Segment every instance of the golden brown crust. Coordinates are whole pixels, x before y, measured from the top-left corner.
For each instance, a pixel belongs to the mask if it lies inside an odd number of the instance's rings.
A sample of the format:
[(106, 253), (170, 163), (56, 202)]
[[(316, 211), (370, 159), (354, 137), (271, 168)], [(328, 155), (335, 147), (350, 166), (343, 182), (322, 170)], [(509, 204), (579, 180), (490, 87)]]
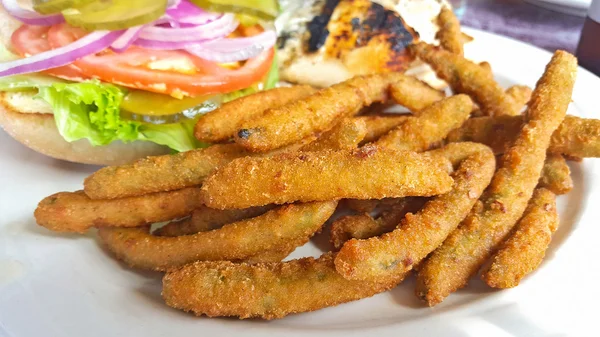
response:
[(149, 233), (147, 228), (132, 228), (104, 227), (99, 229), (98, 234), (107, 247), (119, 258), (131, 266), (137, 268), (163, 271), (200, 260), (216, 261), (223, 260), (243, 260), (266, 251), (275, 251), (287, 247), (288, 243), (293, 242), (300, 245), (308, 241), (313, 234), (317, 232), (334, 211), (337, 205), (335, 201), (301, 204), (285, 205), (257, 217), (229, 224), (215, 230), (182, 236), (173, 237), (155, 236)]
[(60, 192), (45, 198), (39, 203), (34, 213), (37, 223), (51, 230), (63, 232), (84, 232), (91, 227), (117, 226), (122, 227), (133, 227), (185, 217), (202, 204), (199, 196), (200, 188), (187, 188), (181, 190), (156, 193), (137, 197), (109, 200), (91, 200), (83, 191), (71, 192)]
[(464, 39), (461, 32), (460, 22), (451, 8), (443, 7), (440, 12), (437, 18), (437, 22), (439, 27), (436, 37), (439, 41), (441, 47), (454, 54), (463, 55), (463, 47)]
[(514, 143), (501, 159), (501, 166), (494, 176), (490, 185), (482, 197), (480, 207), (475, 207), (459, 227), (444, 242), (442, 246), (433, 252), (418, 272), (416, 294), (431, 306), (438, 304), (452, 292), (466, 285), (471, 276), (476, 273), (481, 266), (508, 234), (522, 215), (538, 182), (552, 134), (564, 119), (569, 104), (577, 70), (577, 60), (570, 54), (560, 51), (555, 54), (538, 83), (534, 91), (526, 114), (527, 120)]
[(408, 212), (413, 213), (421, 209), (425, 202), (426, 198), (410, 198), (389, 199), (385, 201), (373, 200), (382, 205), (375, 205), (383, 209), (375, 218), (367, 213), (349, 216), (343, 216), (332, 223), (330, 233), (330, 241), (335, 249), (338, 250), (342, 247), (344, 243), (351, 239), (366, 239), (384, 234), (395, 229)]
[(6, 93), (0, 93), (0, 126), (12, 137), (24, 145), (42, 154), (58, 159), (78, 163), (100, 165), (120, 165), (147, 156), (169, 153), (169, 148), (151, 142), (139, 141), (125, 144), (118, 141), (102, 146), (92, 146), (86, 138), (72, 142), (67, 142), (59, 133), (52, 114), (21, 113), (7, 105), (3, 98)]
[(509, 288), (517, 286), (524, 277), (537, 269), (544, 257), (553, 233), (558, 227), (559, 221), (556, 206), (556, 196), (550, 191), (539, 187), (534, 193), (525, 212), (523, 217), (516, 226), (516, 231), (510, 235), (502, 247), (494, 256), (490, 265), (482, 274), (482, 278), (490, 287), (499, 288)]
[(239, 98), (224, 104), (220, 107), (206, 114), (199, 119), (195, 126), (194, 133), (195, 137), (201, 141), (212, 143), (224, 141), (230, 139), (241, 125), (246, 121), (256, 118), (260, 118), (264, 111), (270, 108), (277, 108), (286, 104), (292, 101), (302, 99), (316, 92), (318, 90), (306, 85), (299, 86), (275, 88)]
[(242, 220), (248, 218), (252, 218), (261, 215), (274, 208), (274, 204), (261, 207), (255, 207), (243, 209), (221, 210), (213, 209), (205, 206), (201, 206), (193, 211), (191, 216), (183, 221), (172, 222), (154, 231), (152, 234), (160, 236), (177, 236), (188, 235), (212, 230), (220, 228), (224, 225)]
[(148, 157), (141, 159), (129, 164), (117, 166), (111, 166), (100, 169), (85, 179), (84, 184), (84, 191), (91, 199), (111, 199), (142, 195), (149, 193), (175, 190), (187, 187), (200, 185), (206, 177), (216, 169), (234, 159), (249, 154), (245, 150), (234, 144), (218, 144), (202, 149), (197, 149), (176, 154)]
[(409, 47), (412, 51), (417, 56), (432, 66), (438, 77), (446, 81), (455, 93), (462, 93), (470, 95), (479, 106), (484, 114), (490, 116), (515, 115), (519, 113), (520, 109), (516, 112), (514, 102), (495, 81), (491, 73), (477, 64), (466, 59), (461, 56), (433, 46), (423, 43), (417, 43)]
[(310, 152), (290, 155), (286, 154), (264, 158), (245, 157), (237, 159), (216, 171), (213, 175), (206, 179), (202, 188), (205, 204), (215, 209), (244, 208), (274, 203), (279, 204), (298, 201), (334, 200), (344, 198), (367, 199), (378, 199), (388, 197), (419, 196), (428, 196), (446, 192), (450, 189), (452, 181), (447, 172), (447, 161), (441, 158), (390, 149), (381, 149), (374, 146), (367, 146), (351, 151), (330, 151)]
[[(577, 157), (581, 158), (592, 157), (600, 157), (600, 120), (594, 119), (586, 119), (567, 115), (557, 130), (553, 133), (548, 151), (551, 153), (562, 154), (571, 157)], [(448, 136), (447, 141), (452, 142), (469, 141), (482, 143), (491, 147), (496, 154), (504, 153), (506, 144), (515, 138), (521, 127), (523, 120), (523, 116), (502, 116), (498, 117), (480, 117), (467, 120), (462, 127), (451, 132)]]
[(350, 117), (357, 113), (363, 106), (387, 100), (389, 85), (394, 81), (398, 74), (380, 74), (382, 75), (359, 76), (346, 81), (321, 90), (303, 100), (295, 101), (278, 108), (266, 110), (260, 119), (246, 122), (235, 134), (235, 141), (247, 149), (258, 152), (263, 152), (279, 148), (298, 141), (312, 134), (325, 131), (333, 127), (340, 118)]
[(367, 132), (365, 121), (359, 119), (347, 118), (342, 121), (330, 130), (326, 132), (314, 141), (300, 148), (300, 151), (310, 152), (335, 149), (333, 150), (350, 150), (355, 149), (364, 138)]
[(546, 158), (539, 182), (538, 183), (538, 187), (544, 188), (549, 190), (555, 194), (560, 195), (568, 193), (573, 187), (573, 181), (570, 174), (570, 169), (565, 159), (562, 155), (552, 154), (548, 154)]
[(347, 280), (337, 273), (333, 263), (334, 255), (328, 252), (317, 259), (307, 258), (280, 263), (269, 263), (253, 265), (233, 263), (224, 261), (214, 262), (197, 262), (168, 272), (163, 279), (162, 295), (169, 306), (209, 317), (224, 316), (236, 316), (240, 318), (248, 318), (257, 317), (265, 319), (281, 318), (289, 314), (312, 311), (368, 297), (395, 287), (404, 278), (398, 277), (377, 282), (355, 281)]
[(428, 107), (434, 103), (443, 99), (446, 97), (445, 92), (434, 88), (428, 84), (412, 76), (405, 76), (397, 75), (390, 88), (390, 93), (391, 97), (396, 103), (405, 107), (411, 111), (414, 115), (419, 115), (419, 112)]
[(456, 95), (434, 103), (422, 111), (418, 117), (408, 119), (389, 132), (378, 139), (375, 144), (380, 147), (386, 147), (410, 151), (424, 151), (433, 145), (439, 143), (447, 136), (449, 132), (459, 127), (468, 119), (473, 108), (472, 100), (466, 95)]
[(345, 243), (336, 257), (335, 262), (336, 268), (345, 278), (357, 280), (375, 280), (379, 278), (407, 273), (418, 263), (439, 246), (444, 240), (460, 223), (467, 215), (492, 178), (496, 168), (494, 155), (490, 149), (480, 144), (470, 143), (450, 144), (445, 148), (429, 152), (433, 156), (446, 156), (446, 151), (451, 159), (459, 158), (460, 165), (453, 175), (454, 183), (453, 189), (447, 193), (433, 198), (416, 214), (409, 214), (398, 224), (398, 228), (391, 232), (378, 237), (362, 240), (353, 239)]
[(407, 115), (400, 115), (396, 116), (389, 114), (391, 115), (380, 116), (382, 115), (375, 115), (359, 116), (354, 118), (364, 121), (366, 125), (367, 131), (362, 143), (367, 143), (375, 141), (402, 123), (408, 118), (413, 118)]

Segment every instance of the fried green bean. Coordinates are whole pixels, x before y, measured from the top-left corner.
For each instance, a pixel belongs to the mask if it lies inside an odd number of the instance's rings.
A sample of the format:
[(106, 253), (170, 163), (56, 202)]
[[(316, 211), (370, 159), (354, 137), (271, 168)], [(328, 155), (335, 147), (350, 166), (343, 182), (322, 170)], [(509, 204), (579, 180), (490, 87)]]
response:
[(249, 120), (259, 118), (268, 109), (280, 107), (290, 102), (304, 98), (316, 92), (318, 90), (306, 85), (299, 86), (275, 88), (239, 98), (224, 104), (220, 107), (202, 116), (195, 125), (194, 135), (198, 140), (212, 143), (221, 142), (232, 138), (239, 127), (245, 122)]
[(351, 239), (366, 239), (386, 233), (394, 230), (407, 213), (417, 212), (425, 204), (425, 198), (400, 198), (398, 199), (393, 199), (393, 203), (384, 206), (385, 209), (381, 211), (379, 215), (374, 218), (370, 214), (366, 213), (341, 217), (332, 223), (330, 231), (330, 241), (336, 250), (339, 250), (345, 242)]
[(364, 121), (366, 125), (367, 132), (362, 142), (363, 144), (375, 141), (402, 123), (408, 118), (414, 118), (407, 115), (394, 115), (391, 114), (387, 115), (375, 115), (359, 116), (354, 118)]
[(201, 206), (193, 211), (192, 215), (182, 223), (181, 221), (169, 223), (153, 232), (153, 235), (164, 236), (175, 236), (188, 235), (220, 228), (224, 225), (261, 215), (274, 208), (274, 205), (267, 205), (267, 206), (247, 208), (245, 209), (219, 210), (213, 209), (205, 206)]
[(327, 201), (302, 204), (285, 205), (272, 210), (260, 216), (225, 225), (219, 229), (189, 235), (173, 237), (154, 236), (149, 233), (146, 228), (100, 228), (98, 234), (107, 247), (119, 258), (131, 266), (137, 268), (163, 271), (199, 260), (241, 260), (255, 256), (260, 253), (288, 247), (289, 242), (305, 243), (317, 232), (333, 213), (337, 205), (337, 201)]
[(494, 256), (490, 265), (482, 274), (482, 278), (491, 288), (509, 288), (517, 286), (524, 277), (534, 271), (541, 263), (550, 242), (552, 234), (558, 228), (559, 222), (556, 206), (556, 196), (550, 191), (539, 187), (534, 193), (525, 212), (523, 217), (516, 226), (516, 231), (510, 235), (502, 247)]
[(461, 126), (468, 118), (473, 108), (473, 104), (469, 96), (459, 94), (434, 103), (428, 107), (424, 109), (418, 117), (408, 119), (377, 140), (375, 144), (380, 147), (386, 147), (409, 151), (425, 151), (431, 146), (442, 141), (447, 136), (449, 132)]
[[(424, 151), (442, 142), (449, 132), (459, 127), (468, 119), (473, 108), (473, 104), (469, 96), (460, 94), (434, 103), (422, 110), (419, 116), (407, 118), (399, 125), (378, 139), (375, 143), (378, 147), (385, 148), (390, 148), (407, 151), (415, 151), (419, 152)], [(378, 205), (370, 201), (365, 201), (365, 208), (370, 205)], [(355, 205), (360, 203), (360, 201), (354, 201)]]
[[(571, 116), (566, 116), (563, 122), (555, 132), (553, 133), (548, 151), (552, 153), (582, 158), (589, 157), (600, 157), (600, 120), (594, 119), (587, 119)], [(485, 117), (473, 118), (465, 122), (462, 127), (451, 132), (448, 136), (447, 141), (452, 142), (470, 141), (482, 143), (492, 147), (495, 153), (500, 154), (505, 151), (505, 144), (510, 143), (518, 133), (523, 123), (523, 116), (502, 116), (500, 117)]]
[(175, 154), (149, 157), (141, 159), (131, 164), (118, 166), (110, 166), (102, 168), (85, 179), (84, 184), (84, 191), (91, 199), (111, 199), (142, 195), (155, 192), (169, 191), (194, 186), (200, 185), (204, 179), (218, 167), (227, 163), (235, 158), (242, 157), (248, 154), (245, 150), (234, 144), (225, 144), (223, 145), (214, 145), (207, 148), (188, 151)]
[(357, 280), (375, 280), (379, 278), (407, 273), (431, 252), (441, 245), (444, 240), (460, 223), (467, 215), (477, 200), (489, 183), (496, 169), (495, 158), (492, 151), (484, 145), (473, 143), (460, 143), (449, 145), (445, 148), (432, 151), (429, 155), (446, 157), (455, 164), (460, 163), (458, 169), (453, 173), (454, 183), (452, 190), (445, 194), (437, 196), (427, 202), (421, 210), (415, 214), (408, 214), (397, 224), (398, 228), (379, 237), (374, 237), (364, 240), (353, 239), (346, 242), (340, 250), (335, 260), (336, 270), (346, 278)]
[(156, 222), (168, 221), (187, 216), (202, 205), (200, 194), (200, 188), (188, 188), (175, 191), (155, 193), (141, 196), (120, 199), (102, 200), (92, 200), (83, 191), (71, 192), (60, 192), (45, 198), (39, 203), (34, 213), (37, 223), (42, 226), (54, 231), (67, 232), (84, 232), (91, 227), (113, 226), (118, 227), (134, 227)]
[(326, 132), (314, 141), (300, 148), (300, 151), (309, 152), (319, 151), (332, 149), (339, 150), (350, 150), (355, 149), (364, 138), (367, 132), (366, 124), (363, 120), (347, 118), (341, 121), (340, 123), (330, 130)]
[(564, 119), (570, 101), (577, 70), (577, 60), (567, 52), (557, 51), (537, 84), (525, 115), (527, 119), (513, 145), (502, 157), (501, 165), (481, 199), (481, 207), (475, 207), (463, 222), (426, 261), (418, 274), (416, 294), (431, 306), (438, 304), (452, 292), (466, 285), (469, 280), (498, 247), (523, 214), (538, 182), (552, 134)]
[(573, 187), (573, 182), (570, 173), (570, 169), (565, 159), (562, 155), (548, 154), (546, 158), (539, 182), (538, 183), (538, 187), (546, 188), (555, 194), (560, 195), (568, 193)]
[(374, 102), (382, 102), (387, 100), (390, 85), (400, 75), (394, 73), (362, 76), (357, 76), (346, 81), (321, 90), (305, 99), (294, 101), (275, 109), (269, 109), (258, 119), (245, 122), (234, 135), (236, 143), (252, 151), (263, 152), (276, 149), (300, 140), (312, 134), (326, 131), (333, 127), (340, 118), (350, 117), (357, 113), (363, 106), (372, 104)]
[(505, 90), (506, 95), (512, 99), (514, 106), (514, 111), (520, 112), (529, 101), (531, 97), (532, 93), (532, 89), (530, 87), (523, 85), (514, 85)]
[(335, 256), (328, 252), (317, 259), (311, 257), (280, 263), (268, 263), (255, 265), (234, 263), (224, 261), (212, 262), (197, 262), (169, 272), (164, 276), (162, 294), (168, 306), (210, 317), (223, 316), (236, 316), (240, 318), (251, 318), (276, 319), (295, 313), (308, 312), (372, 296), (395, 287), (403, 278), (397, 277), (376, 282), (346, 280), (336, 272), (333, 261)]
[(379, 199), (389, 197), (420, 196), (429, 196), (447, 192), (451, 188), (452, 180), (448, 174), (448, 162), (442, 158), (436, 158), (411, 152), (383, 149), (371, 145), (350, 151), (330, 151), (308, 152), (292, 155), (285, 154), (266, 158), (256, 158), (250, 157), (240, 158), (223, 167), (206, 179), (202, 189), (204, 202), (209, 207), (219, 209), (242, 208), (299, 201), (320, 201), (346, 198), (363, 199)]
[(415, 78), (415, 77), (397, 74), (390, 88), (390, 93), (391, 97), (394, 102), (407, 108), (415, 115), (419, 115), (421, 111), (432, 104), (445, 98), (446, 97), (445, 93), (432, 87), (426, 83)]
[(515, 110), (515, 105), (513, 101), (495, 81), (488, 71), (477, 64), (470, 61), (461, 56), (422, 42), (409, 45), (411, 52), (431, 66), (439, 77), (448, 83), (454, 92), (470, 95), (479, 106), (483, 113), (490, 116), (511, 115), (515, 115), (520, 112)]
[(442, 48), (454, 54), (463, 55), (463, 40), (461, 30), (460, 23), (451, 8), (443, 7), (440, 12), (437, 18), (437, 22), (439, 27), (436, 37), (439, 41)]

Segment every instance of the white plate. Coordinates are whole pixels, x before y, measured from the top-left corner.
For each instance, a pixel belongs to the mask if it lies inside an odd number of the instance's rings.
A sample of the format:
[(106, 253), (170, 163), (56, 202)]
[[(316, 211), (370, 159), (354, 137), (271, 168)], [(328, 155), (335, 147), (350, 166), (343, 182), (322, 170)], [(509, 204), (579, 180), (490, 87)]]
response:
[(593, 0), (523, 0), (525, 1), (538, 6), (555, 11), (562, 13), (579, 16), (586, 17), (587, 11), (591, 4)]
[[(546, 259), (540, 269), (515, 289), (502, 291), (491, 290), (477, 280), (433, 309), (424, 307), (413, 295), (414, 281), (410, 279), (392, 291), (363, 300), (311, 313), (294, 315), (274, 321), (199, 318), (167, 307), (160, 298), (160, 274), (128, 270), (99, 246), (92, 233), (86, 236), (62, 235), (50, 232), (34, 223), (32, 213), (39, 199), (58, 191), (81, 189), (81, 180), (95, 168), (55, 161), (30, 151), (0, 131), (0, 336), (22, 337), (79, 336), (99, 337), (132, 336), (154, 337), (161, 336), (263, 336), (270, 334), (277, 336), (411, 336), (423, 334), (453, 336), (591, 336), (597, 333), (600, 268), (600, 243), (600, 228), (597, 223), (600, 212), (596, 205), (600, 202), (600, 168), (594, 159), (571, 165), (576, 188), (558, 201), (562, 225), (555, 235)], [(500, 83), (505, 86), (518, 83), (533, 86), (551, 57), (548, 52), (505, 38), (469, 29), (467, 33), (476, 38), (467, 48), (467, 55), (473, 59), (490, 61)], [(569, 114), (590, 117), (597, 111), (600, 79), (580, 69)], [(311, 244), (296, 251), (294, 256), (321, 254), (316, 244)]]

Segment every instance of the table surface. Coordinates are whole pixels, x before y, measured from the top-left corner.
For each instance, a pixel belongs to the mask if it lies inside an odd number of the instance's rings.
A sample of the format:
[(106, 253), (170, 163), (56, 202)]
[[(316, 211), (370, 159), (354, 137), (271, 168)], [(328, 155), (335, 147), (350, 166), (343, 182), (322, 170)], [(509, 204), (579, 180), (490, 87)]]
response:
[(462, 25), (487, 31), (521, 40), (551, 51), (562, 49), (574, 53), (578, 43), (580, 34), (585, 18), (561, 13), (546, 9), (518, 0), (466, 0), (467, 5), (462, 18)]

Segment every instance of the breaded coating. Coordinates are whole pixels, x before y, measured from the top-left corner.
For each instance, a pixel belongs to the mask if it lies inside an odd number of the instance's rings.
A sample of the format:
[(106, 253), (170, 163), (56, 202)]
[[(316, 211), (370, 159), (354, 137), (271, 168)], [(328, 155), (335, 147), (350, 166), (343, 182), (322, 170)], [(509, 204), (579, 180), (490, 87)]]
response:
[(418, 263), (439, 246), (467, 215), (490, 182), (496, 168), (495, 158), (492, 151), (484, 145), (473, 143), (457, 143), (429, 153), (430, 155), (446, 157), (454, 163), (460, 163), (457, 169), (453, 174), (454, 182), (452, 190), (445, 194), (437, 196), (426, 203), (422, 209), (415, 214), (408, 214), (397, 224), (398, 228), (379, 237), (374, 237), (364, 240), (353, 239), (346, 242), (340, 250), (335, 260), (336, 270), (346, 278), (356, 280), (373, 280), (407, 273)]
[[(525, 106), (531, 97), (532, 89), (527, 86), (521, 85), (515, 85), (508, 88), (505, 92), (507, 96), (511, 99), (514, 106), (514, 110), (519, 112), (522, 111)], [(471, 115), (473, 117), (481, 117), (485, 115), (479, 110), (477, 106), (473, 111)], [(486, 64), (488, 62), (481, 62)]]
[[(493, 74), (493, 71), (490, 63), (486, 61), (483, 61), (479, 63), (480, 68), (481, 67), (488, 72), (488, 73)], [(446, 49), (445, 47), (444, 49)]]
[(505, 94), (504, 90), (500, 86), (492, 77), (489, 72), (477, 64), (470, 61), (464, 58), (460, 55), (454, 54), (440, 48), (420, 42), (412, 45), (408, 48), (419, 58), (431, 65), (438, 77), (447, 82), (455, 93), (462, 93), (471, 96), (485, 115), (493, 116), (510, 115), (515, 115), (520, 112), (515, 110), (515, 105), (511, 98)]
[(98, 234), (107, 247), (119, 258), (131, 266), (137, 268), (163, 271), (199, 260), (240, 260), (255, 256), (261, 252), (276, 250), (287, 247), (288, 243), (301, 241), (301, 244), (306, 243), (312, 235), (316, 233), (334, 212), (337, 205), (337, 201), (328, 201), (302, 204), (285, 205), (272, 210), (260, 216), (226, 225), (217, 230), (176, 237), (153, 236), (144, 228), (100, 228)]
[(396, 74), (395, 78), (390, 88), (390, 93), (391, 97), (394, 102), (407, 108), (415, 115), (420, 115), (418, 113), (432, 104), (445, 98), (446, 96), (444, 92), (436, 89), (424, 82), (414, 77), (406, 75)]
[(408, 198), (393, 199), (394, 203), (385, 205), (385, 209), (375, 218), (366, 213), (341, 217), (332, 223), (330, 231), (330, 241), (336, 250), (339, 250), (345, 242), (351, 239), (366, 239), (386, 233), (394, 230), (407, 213), (417, 212), (424, 205), (426, 198)]
[(336, 272), (333, 262), (334, 256), (331, 252), (316, 259), (311, 257), (280, 263), (269, 263), (253, 265), (233, 263), (224, 261), (214, 262), (197, 262), (169, 272), (164, 276), (162, 295), (169, 306), (209, 317), (224, 316), (236, 316), (242, 319), (256, 317), (266, 319), (281, 318), (290, 314), (312, 311), (372, 296), (395, 287), (404, 278), (400, 277), (375, 282), (346, 280)]
[(366, 125), (367, 132), (362, 142), (363, 144), (375, 141), (402, 123), (408, 118), (415, 118), (408, 115), (394, 115), (390, 114), (385, 116), (379, 115), (375, 115), (359, 116), (354, 118), (364, 121)]
[[(548, 151), (551, 153), (561, 154), (572, 157), (586, 158), (589, 157), (600, 157), (600, 120), (594, 119), (588, 119), (567, 115), (558, 129), (553, 133)], [(523, 123), (523, 116), (502, 116), (500, 117), (485, 117), (473, 118), (465, 122), (461, 128), (455, 130), (448, 135), (447, 142), (453, 142), (470, 141), (482, 143), (492, 147), (495, 153), (499, 154), (504, 152), (505, 148), (505, 144), (509, 143), (516, 137)]]
[(454, 54), (463, 55), (463, 39), (459, 20), (451, 9), (447, 7), (443, 7), (440, 12), (437, 18), (437, 22), (439, 27), (436, 37), (439, 41), (441, 47)]
[(398, 200), (396, 199), (384, 199), (380, 200), (376, 199), (367, 200), (353, 199), (343, 199), (343, 205), (349, 209), (358, 213), (369, 213), (375, 210), (383, 201), (388, 200)]
[(529, 101), (531, 97), (532, 93), (532, 89), (530, 87), (523, 85), (515, 85), (510, 87), (505, 91), (506, 95), (511, 98), (514, 105), (514, 111), (520, 112)]
[(438, 304), (451, 293), (464, 286), (498, 247), (502, 241), (510, 232), (525, 210), (540, 176), (552, 134), (564, 119), (570, 101), (577, 70), (577, 60), (567, 52), (557, 51), (537, 84), (525, 115), (527, 119), (512, 147), (502, 157), (500, 167), (494, 176), (490, 185), (481, 198), (481, 207), (475, 207), (463, 222), (426, 261), (418, 272), (416, 294), (431, 306)]
[(468, 119), (473, 108), (472, 100), (466, 95), (459, 94), (434, 103), (422, 111), (418, 117), (408, 119), (398, 126), (377, 140), (375, 144), (379, 147), (386, 147), (409, 151), (425, 151), (431, 146), (440, 142), (447, 136), (449, 132), (459, 127)]
[(544, 188), (549, 190), (556, 195), (560, 195), (568, 193), (573, 187), (573, 181), (570, 174), (570, 169), (565, 159), (562, 155), (552, 154), (548, 154), (546, 158), (539, 182), (538, 183), (538, 187)]
[(364, 138), (367, 132), (365, 121), (359, 119), (347, 118), (342, 121), (330, 130), (326, 132), (313, 142), (310, 143), (300, 148), (300, 151), (311, 152), (331, 149), (340, 150), (350, 150), (355, 149)]
[(494, 256), (491, 265), (482, 273), (482, 278), (491, 288), (507, 288), (516, 287), (525, 276), (536, 270), (542, 261), (551, 240), (552, 233), (558, 228), (559, 220), (556, 208), (556, 196), (550, 191), (539, 187), (534, 193), (525, 212), (523, 217), (516, 226), (516, 231), (510, 235), (502, 247)]
[(238, 159), (223, 167), (206, 179), (202, 189), (204, 202), (209, 207), (218, 209), (243, 208), (273, 204), (280, 204), (298, 201), (316, 201), (335, 200), (344, 198), (365, 199), (379, 199), (389, 197), (420, 196), (429, 196), (447, 192), (451, 188), (452, 180), (448, 174), (448, 163), (444, 158), (427, 156), (412, 152), (383, 149), (371, 145), (350, 151), (329, 151), (309, 152), (291, 155), (285, 154), (264, 158), (247, 157)]
[(269, 109), (259, 118), (245, 122), (238, 130), (235, 135), (235, 142), (252, 151), (263, 152), (279, 148), (298, 141), (312, 134), (327, 131), (341, 118), (354, 116), (363, 106), (367, 106), (375, 102), (382, 102), (387, 101), (389, 86), (401, 75), (394, 73), (363, 76), (358, 76), (343, 82), (321, 90), (305, 99), (294, 101), (275, 109)]
[(54, 231), (65, 232), (77, 232), (82, 233), (91, 227), (102, 227), (106, 226), (121, 227), (134, 227), (156, 222), (168, 221), (187, 216), (195, 209), (201, 206), (200, 188), (186, 188), (180, 190), (156, 193), (141, 196), (108, 200), (92, 200), (83, 191), (69, 192), (60, 192), (45, 198), (39, 203), (34, 213), (37, 223), (42, 226)]
[(219, 210), (213, 209), (205, 206), (201, 206), (193, 211), (192, 215), (184, 221), (172, 222), (154, 231), (152, 235), (165, 236), (175, 236), (188, 235), (220, 228), (224, 225), (246, 219), (255, 217), (261, 215), (275, 207), (274, 205), (267, 205), (267, 206), (247, 208), (245, 209)]
[[(176, 236), (187, 235), (214, 230), (220, 228), (224, 225), (246, 219), (261, 215), (275, 207), (273, 204), (268, 206), (251, 208), (242, 210), (228, 210), (224, 211), (211, 209), (204, 206), (195, 210), (191, 216), (178, 221), (173, 221), (166, 225), (152, 232), (152, 235), (169, 236)], [(263, 251), (240, 261), (249, 263), (280, 262), (298, 247), (306, 243), (305, 238), (299, 238), (290, 241), (273, 250)]]
[[(419, 116), (409, 118), (386, 134), (380, 137), (374, 144), (382, 148), (393, 148), (398, 150), (422, 152), (441, 143), (449, 132), (459, 127), (468, 119), (473, 108), (473, 104), (469, 96), (460, 94), (434, 103), (420, 112)], [(366, 205), (371, 205), (374, 203), (370, 201)]]
[(214, 145), (207, 148), (193, 150), (171, 155), (153, 156), (140, 159), (131, 164), (119, 166), (110, 166), (102, 168), (85, 179), (84, 184), (84, 191), (91, 199), (111, 199), (142, 195), (155, 192), (169, 191), (194, 186), (200, 185), (206, 177), (218, 167), (227, 163), (234, 159), (248, 154), (245, 150), (234, 144), (226, 144), (222, 145)]
[(592, 157), (600, 157), (600, 120), (596, 119), (587, 119), (571, 116), (567, 116), (564, 121), (558, 129), (552, 136), (551, 145), (548, 152), (562, 154), (571, 157), (587, 158)]
[(232, 138), (240, 126), (246, 121), (259, 118), (267, 109), (280, 107), (290, 102), (304, 98), (316, 92), (318, 90), (306, 85), (299, 85), (299, 86), (275, 88), (239, 98), (224, 104), (220, 107), (202, 116), (195, 125), (194, 135), (198, 140), (211, 143), (221, 142)]

